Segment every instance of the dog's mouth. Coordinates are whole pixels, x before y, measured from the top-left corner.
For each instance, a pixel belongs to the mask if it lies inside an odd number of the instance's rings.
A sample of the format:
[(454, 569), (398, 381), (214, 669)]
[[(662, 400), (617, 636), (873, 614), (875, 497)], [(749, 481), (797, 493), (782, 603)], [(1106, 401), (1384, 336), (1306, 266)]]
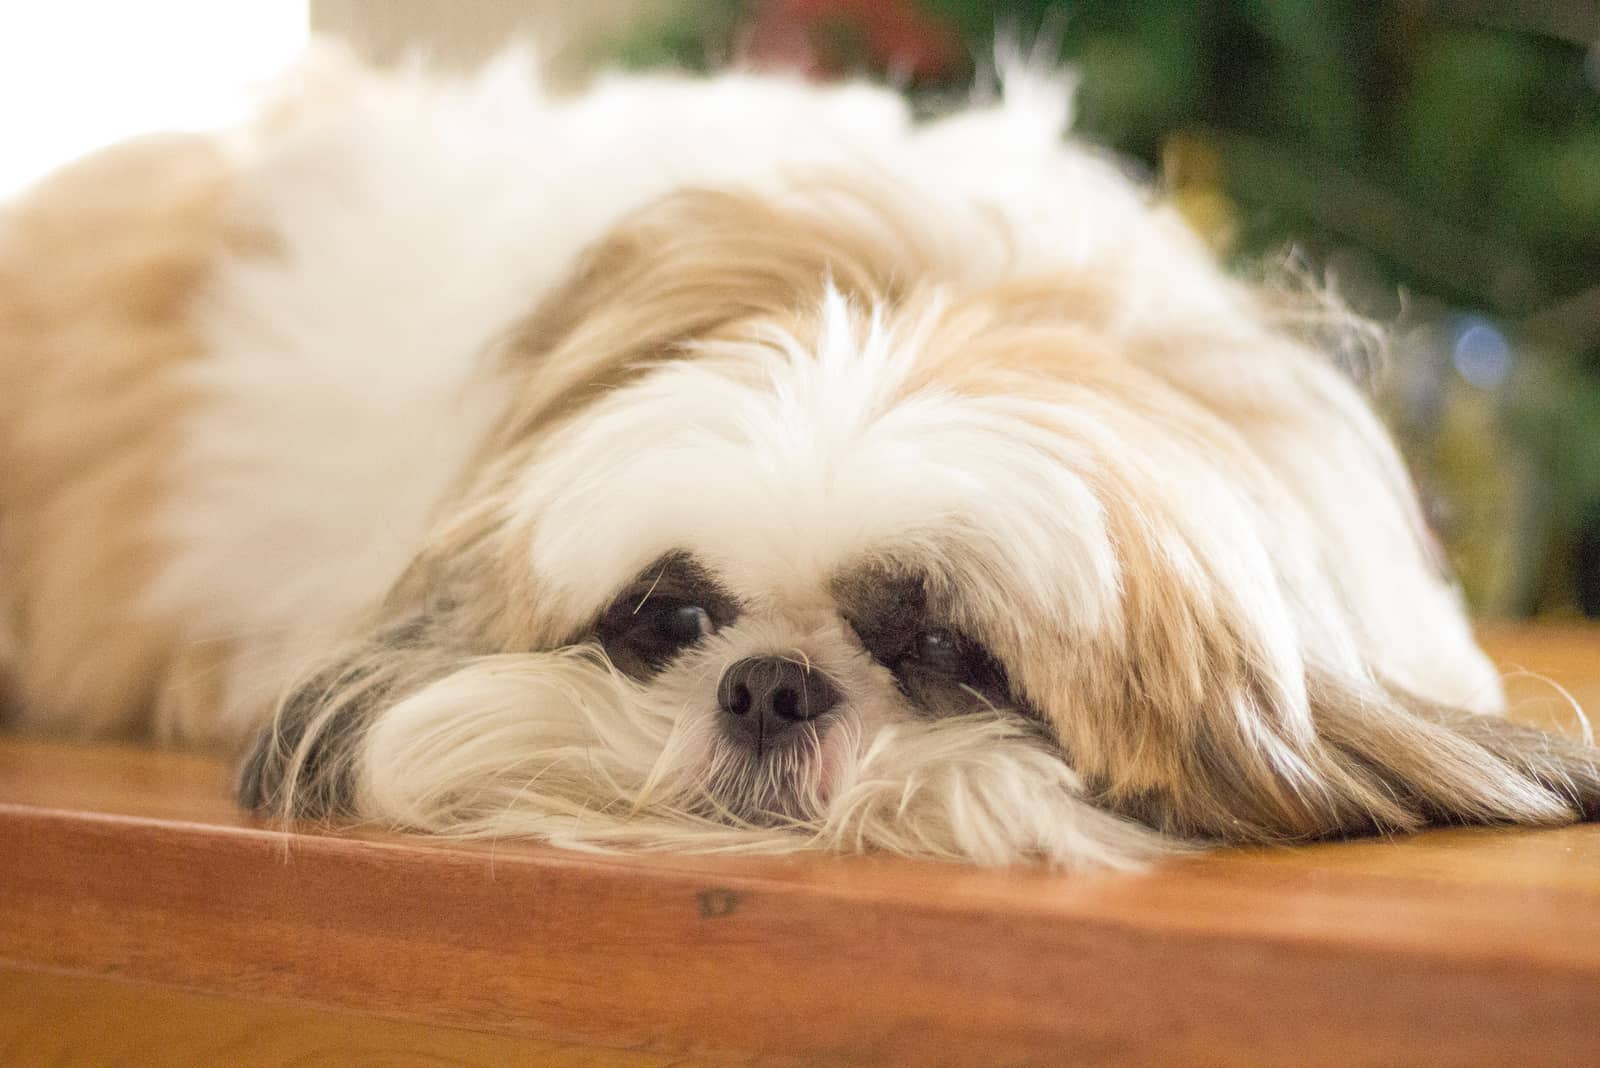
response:
[(808, 723), (770, 744), (753, 745), (748, 738), (721, 738), (713, 749), (704, 783), (708, 804), (716, 816), (735, 823), (769, 826), (813, 820), (825, 811), (839, 758), (828, 722)]

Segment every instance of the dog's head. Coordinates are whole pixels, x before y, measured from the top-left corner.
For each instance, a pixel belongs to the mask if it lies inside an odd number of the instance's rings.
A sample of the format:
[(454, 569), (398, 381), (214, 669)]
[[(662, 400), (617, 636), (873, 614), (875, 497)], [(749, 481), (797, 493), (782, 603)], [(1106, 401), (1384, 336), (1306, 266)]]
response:
[[(1453, 818), (1563, 820), (1572, 806), (1501, 721), (1459, 716), (1408, 691), (1463, 704), (1494, 700), (1493, 684), (1428, 556), (1402, 469), (1362, 400), (1322, 358), (1281, 332), (1258, 296), (1225, 280), (1177, 227), (1149, 215), (1118, 245), (1074, 264), (1033, 257), (1022, 234), (976, 207), (918, 201), (874, 183), (810, 179), (778, 192), (681, 192), (625, 221), (508, 341), (493, 373), (516, 398), (432, 539), (369, 631), (293, 695), (246, 768), (245, 797), (305, 814), (348, 811), (430, 829), (736, 848), (807, 843), (981, 859), (1127, 860), (1172, 837), (1287, 839)], [(1415, 627), (1455, 629), (1454, 638), (1390, 640)], [(1371, 618), (1388, 597), (1397, 620)]]

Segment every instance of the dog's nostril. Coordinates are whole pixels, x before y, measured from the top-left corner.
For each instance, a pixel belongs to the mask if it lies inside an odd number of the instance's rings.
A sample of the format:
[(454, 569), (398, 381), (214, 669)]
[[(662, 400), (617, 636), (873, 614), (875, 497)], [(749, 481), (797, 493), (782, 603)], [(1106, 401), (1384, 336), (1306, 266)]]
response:
[(775, 692), (772, 697), (772, 703), (773, 709), (779, 717), (788, 720), (795, 720), (804, 718), (800, 695), (795, 689), (786, 687)]
[(748, 712), (752, 703), (751, 693), (747, 685), (739, 684), (733, 688), (729, 700), (726, 705), (726, 710), (734, 715), (743, 716)]

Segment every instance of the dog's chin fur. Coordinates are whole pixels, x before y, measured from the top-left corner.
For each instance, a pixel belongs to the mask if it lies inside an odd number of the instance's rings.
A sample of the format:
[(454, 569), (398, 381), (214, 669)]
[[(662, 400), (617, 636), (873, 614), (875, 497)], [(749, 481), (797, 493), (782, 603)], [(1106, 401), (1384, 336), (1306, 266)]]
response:
[(1081, 783), (1055, 752), (1030, 731), (997, 715), (973, 715), (930, 723), (886, 725), (867, 735), (852, 724), (837, 727), (800, 759), (759, 770), (675, 706), (616, 675), (589, 650), (574, 650), (484, 659), (420, 690), (374, 722), (354, 776), (353, 811), (383, 814), (411, 828), (478, 836), (531, 835), (574, 846), (620, 846), (738, 852), (871, 849), (999, 864), (1029, 857), (1118, 866), (1155, 853), (1162, 845), (1156, 834), (1081, 802)]
[[(535, 836), (574, 846), (730, 851), (871, 850), (981, 862), (1121, 866), (1209, 841), (1291, 841), (1453, 822), (1556, 824), (1597, 814), (1596, 750), (1501, 718), (1499, 686), (1429, 545), (1403, 465), (1358, 391), (1307, 338), (1354, 325), (1305, 293), (1262, 292), (1226, 279), (1182, 226), (1110, 165), (1059, 139), (1069, 95), (1056, 74), (1011, 70), (1003, 102), (918, 127), (889, 93), (746, 77), (612, 79), (569, 101), (548, 98), (508, 61), (468, 84), (374, 75), (327, 56), (311, 61), (255, 126), (230, 136), (122, 148), (45, 183), (0, 221), (0, 691), (21, 726), (248, 747), (240, 798), (264, 811), (474, 836)], [(731, 740), (719, 709), (719, 679), (750, 657), (777, 657), (827, 678), (838, 703), (760, 755)], [(648, 664), (611, 641), (604, 621), (672, 574), (718, 611), (710, 634)], [(985, 652), (984, 681), (932, 676), (873, 637), (938, 626)]]

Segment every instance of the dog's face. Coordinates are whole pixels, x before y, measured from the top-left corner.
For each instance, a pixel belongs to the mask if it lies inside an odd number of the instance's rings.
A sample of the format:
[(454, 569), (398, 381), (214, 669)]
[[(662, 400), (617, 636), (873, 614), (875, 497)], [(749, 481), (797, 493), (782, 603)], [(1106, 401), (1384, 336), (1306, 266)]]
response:
[[(986, 397), (925, 376), (940, 309), (921, 312), (924, 321), (866, 322), (835, 292), (800, 323), (744, 322), (745, 339), (706, 343), (695, 357), (667, 363), (608, 396), (548, 442), (520, 477), (515, 502), (530, 569), (556, 642), (593, 641), (672, 729), (678, 785), (704, 788), (711, 803), (743, 819), (817, 818), (855, 775), (862, 746), (893, 724), (902, 735), (957, 716), (999, 716), (1020, 735), (1050, 736), (1049, 724), (1030, 702), (1028, 687), (1046, 683), (1034, 663), (1062, 659), (1074, 642), (1098, 629), (1119, 581), (1103, 514), (1087, 482), (1088, 451), (1048, 420), (1044, 406), (1008, 391)], [(1050, 653), (1029, 655), (1029, 643), (1049, 643)]]
[[(1414, 825), (1431, 817), (1561, 819), (1565, 802), (1461, 739), (1438, 709), (1372, 677), (1349, 589), (1384, 578), (1340, 573), (1337, 499), (1323, 500), (1306, 461), (1325, 449), (1391, 540), (1393, 572), (1410, 582), (1427, 569), (1390, 451), (1357, 397), (1312, 355), (1254, 323), (1249, 307), (1180, 239), (1170, 249), (1176, 285), (1200, 278), (1223, 313), (1204, 326), (1153, 312), (1130, 328), (1128, 309), (1161, 288), (1093, 271), (1017, 278), (984, 260), (983, 221), (968, 220), (957, 258), (916, 240), (915, 209), (834, 189), (815, 209), (729, 194), (682, 194), (629, 221), (506, 343), (496, 375), (519, 400), (374, 629), (299, 690), (248, 767), (244, 795), (306, 813), (344, 809), (429, 829), (746, 848), (783, 840), (989, 860), (1125, 861), (1160, 846), (1153, 832), (1257, 840)], [(945, 216), (931, 230), (946, 235), (964, 224)]]

